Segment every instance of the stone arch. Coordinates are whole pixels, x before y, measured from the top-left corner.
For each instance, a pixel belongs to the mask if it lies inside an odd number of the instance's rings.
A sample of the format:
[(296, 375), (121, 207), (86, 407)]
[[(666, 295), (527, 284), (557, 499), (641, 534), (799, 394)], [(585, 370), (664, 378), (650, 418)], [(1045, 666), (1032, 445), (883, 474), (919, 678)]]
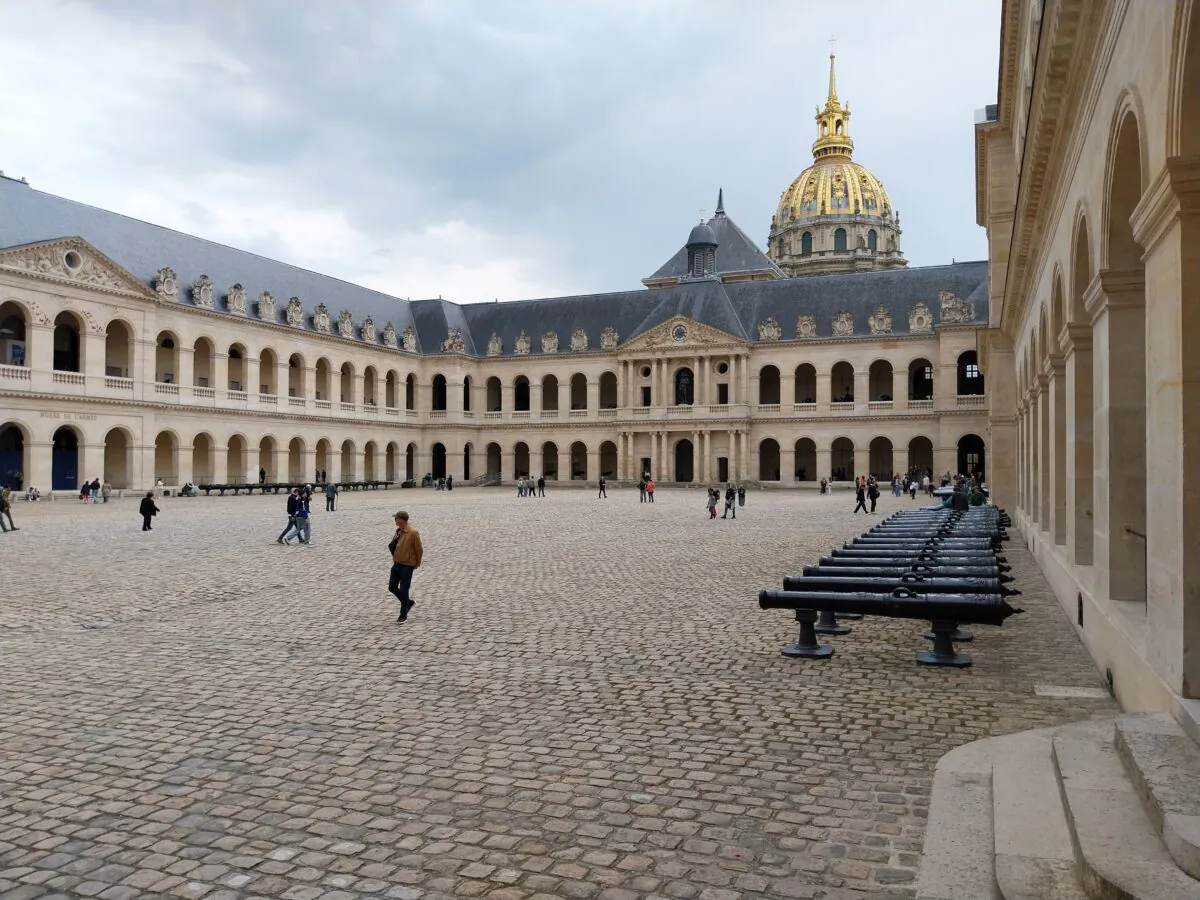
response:
[[(304, 471), (304, 461), (306, 445), (304, 439), (298, 435), (289, 440), (288, 449), (288, 480), (293, 483), (303, 482), (308, 474)], [(314, 483), (319, 480), (314, 478)]]
[(559, 407), (559, 401), (558, 396), (559, 388), (559, 384), (557, 376), (553, 374), (547, 374), (542, 378), (541, 385), (541, 407), (542, 411), (558, 411)]
[(588, 476), (587, 446), (581, 441), (576, 441), (571, 444), (569, 456), (569, 461), (571, 480), (587, 480)]
[(894, 373), (892, 363), (886, 359), (877, 359), (870, 364), (868, 376), (869, 386), (869, 393), (868, 400), (876, 402), (887, 401), (892, 401), (894, 397), (893, 385), (894, 379)]
[(157, 334), (155, 342), (155, 366), (154, 375), (156, 383), (171, 384), (178, 384), (180, 365), (181, 342), (177, 333), (168, 329), (163, 329)]
[(797, 440), (794, 447), (795, 461), (795, 480), (803, 482), (816, 481), (818, 477), (817, 468), (817, 448), (815, 442), (810, 438), (805, 437)]
[[(154, 454), (154, 483), (161, 479), (165, 485), (174, 486), (179, 485), (179, 464), (180, 442), (177, 434), (172, 429), (166, 429), (159, 432), (155, 437)], [(116, 483), (112, 482), (115, 488)]]
[(85, 358), (84, 323), (81, 317), (73, 310), (63, 310), (54, 318), (53, 338), (53, 367), (55, 371), (83, 373)]
[(62, 425), (53, 432), (51, 440), (52, 445), (51, 490), (78, 490), (83, 479), (79, 469), (79, 448), (84, 440), (84, 434), (74, 425)]
[(765, 365), (759, 371), (759, 390), (758, 403), (762, 405), (781, 404), (780, 370), (774, 365)]
[(196, 485), (213, 484), (215, 459), (215, 442), (211, 434), (207, 432), (199, 432), (193, 437), (191, 445), (192, 455), (192, 479)]
[(855, 389), (854, 366), (848, 361), (843, 360), (835, 363), (831, 370), (830, 382), (831, 402), (853, 402)]
[(759, 463), (758, 480), (763, 481), (779, 481), (781, 476), (781, 458), (779, 442), (773, 438), (766, 438), (760, 441), (758, 451)]

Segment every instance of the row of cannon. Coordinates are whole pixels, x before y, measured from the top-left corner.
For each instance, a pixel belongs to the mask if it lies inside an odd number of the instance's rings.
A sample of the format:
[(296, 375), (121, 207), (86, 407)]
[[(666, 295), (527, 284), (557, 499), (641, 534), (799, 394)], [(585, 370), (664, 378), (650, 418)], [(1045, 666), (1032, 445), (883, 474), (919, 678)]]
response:
[(932, 642), (932, 649), (919, 653), (916, 660), (922, 665), (961, 667), (971, 666), (971, 655), (956, 651), (955, 642), (970, 642), (974, 635), (960, 626), (967, 624), (1001, 625), (1010, 616), (1024, 611), (1007, 603), (1007, 598), (1021, 593), (1010, 586), (1012, 570), (1001, 550), (1011, 522), (1006, 512), (991, 505), (958, 511), (935, 509), (900, 511), (804, 570), (802, 575), (784, 577), (783, 590), (762, 590), (758, 596), (761, 609), (794, 609), (800, 637), (782, 649), (783, 656), (820, 659), (832, 656), (835, 647), (819, 641), (817, 634), (838, 635), (852, 630), (837, 619), (859, 619), (866, 615), (925, 620), (932, 625), (923, 636)]

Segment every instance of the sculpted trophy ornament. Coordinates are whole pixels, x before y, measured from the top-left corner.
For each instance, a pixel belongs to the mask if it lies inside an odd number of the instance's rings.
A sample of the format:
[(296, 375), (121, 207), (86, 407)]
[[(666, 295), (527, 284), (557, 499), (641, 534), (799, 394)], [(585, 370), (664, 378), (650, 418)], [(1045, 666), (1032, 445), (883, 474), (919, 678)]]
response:
[(166, 300), (175, 300), (178, 292), (176, 272), (169, 267), (164, 267), (159, 269), (155, 280), (155, 290), (159, 297)]
[(941, 307), (940, 319), (943, 324), (969, 322), (975, 319), (975, 312), (974, 305), (959, 298), (950, 291), (940, 291), (939, 296)]
[(758, 323), (758, 329), (759, 339), (765, 341), (775, 341), (780, 339), (782, 335), (782, 330), (778, 322), (775, 317), (771, 316), (763, 320)]
[[(323, 303), (319, 303), (315, 309), (313, 315), (313, 323), (316, 330), (327, 334), (331, 332), (331, 325), (330, 318), (327, 307)], [(299, 321), (292, 323), (292, 309), (291, 302), (289, 302), (288, 313), (289, 324), (300, 324), (303, 319), (303, 311), (299, 304), (299, 300), (296, 300), (299, 316)]]
[(589, 344), (588, 336), (585, 330), (581, 329), (577, 329), (572, 332), (570, 349), (574, 352), (583, 352), (588, 350)]
[(559, 341), (557, 332), (553, 331), (547, 331), (542, 335), (541, 342), (541, 353), (546, 354), (557, 353), (559, 348)]
[(843, 337), (853, 335), (854, 331), (853, 315), (847, 311), (837, 312), (833, 318), (832, 325), (832, 332), (834, 336)]
[(211, 279), (205, 274), (201, 274), (191, 286), (191, 296), (194, 304), (200, 307), (213, 308), (214, 291)]
[(611, 326), (606, 326), (601, 333), (601, 349), (606, 350), (611, 350), (616, 348), (619, 342), (619, 335), (616, 329)]
[(240, 283), (236, 283), (229, 288), (227, 296), (227, 306), (229, 311), (242, 315), (246, 315), (247, 301), (245, 289)]
[(259, 296), (257, 303), (257, 309), (260, 320), (276, 322), (276, 307), (274, 298), (268, 291), (263, 291)]
[(868, 318), (868, 324), (872, 335), (891, 334), (892, 319), (890, 314), (884, 306), (880, 304)]
[(490, 338), (487, 347), (487, 356), (500, 356), (503, 352), (503, 341), (498, 334), (493, 333)]
[(932, 315), (928, 306), (923, 301), (918, 301), (912, 308), (909, 315), (909, 327), (910, 333), (928, 333), (932, 331)]
[(817, 333), (815, 317), (808, 314), (803, 314), (798, 316), (795, 328), (796, 338), (815, 338)]
[(349, 310), (344, 310), (339, 313), (337, 327), (339, 335), (345, 338), (352, 338), (354, 331), (352, 314)]
[(443, 352), (456, 352), (460, 353), (465, 352), (465, 345), (460, 329), (456, 327), (448, 328), (447, 337), (442, 343), (441, 348)]
[(404, 351), (415, 352), (417, 348), (417, 340), (414, 327), (411, 324), (402, 331), (401, 342)]
[(398, 345), (398, 340), (397, 333), (392, 323), (390, 321), (385, 324), (383, 331), (383, 341), (384, 345), (390, 348), (396, 348)]
[(372, 318), (368, 316), (361, 324), (361, 337), (364, 342), (371, 343), (376, 343), (376, 329)]
[(522, 331), (515, 340), (514, 351), (517, 355), (528, 355), (531, 351), (531, 339), (529, 335)]

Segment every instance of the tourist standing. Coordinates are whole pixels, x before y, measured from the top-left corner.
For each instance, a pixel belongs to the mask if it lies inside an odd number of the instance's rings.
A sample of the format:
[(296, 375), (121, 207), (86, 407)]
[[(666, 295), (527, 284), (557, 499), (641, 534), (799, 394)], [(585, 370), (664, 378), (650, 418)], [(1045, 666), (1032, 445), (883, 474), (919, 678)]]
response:
[(159, 510), (154, 501), (154, 495), (153, 491), (148, 491), (146, 495), (142, 500), (140, 504), (139, 511), (143, 519), (142, 531), (147, 531), (152, 530), (151, 522), (153, 517), (157, 515)]
[(324, 487), (324, 492), (326, 500), (326, 512), (335, 511), (338, 488), (336, 483), (326, 483)]
[(864, 479), (860, 477), (856, 480), (856, 505), (854, 509), (854, 515), (861, 509), (864, 513), (867, 513), (866, 502), (866, 487)]
[(288, 496), (286, 503), (287, 523), (277, 539), (277, 543), (283, 544), (287, 542), (289, 533), (291, 532), (295, 525), (296, 510), (299, 502), (299, 488), (294, 488)]
[(419, 532), (409, 524), (409, 514), (404, 511), (397, 511), (394, 516), (396, 532), (389, 546), (392, 556), (392, 564), (388, 590), (400, 601), (400, 608), (397, 624), (407, 621), (409, 613), (415, 604), (410, 595), (412, 578), (415, 571), (422, 564), (423, 548)]
[(598, 498), (607, 498), (606, 489), (606, 480), (604, 475), (602, 474), (599, 479), (599, 487)]

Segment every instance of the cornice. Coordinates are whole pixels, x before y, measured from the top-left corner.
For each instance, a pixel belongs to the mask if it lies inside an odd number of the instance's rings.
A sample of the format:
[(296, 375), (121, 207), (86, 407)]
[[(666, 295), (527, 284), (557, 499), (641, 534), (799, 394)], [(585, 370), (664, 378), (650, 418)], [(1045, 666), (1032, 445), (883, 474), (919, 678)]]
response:
[(1146, 254), (1150, 254), (1166, 235), (1170, 227), (1181, 216), (1200, 216), (1200, 156), (1169, 158), (1161, 171), (1148, 188), (1135, 208), (1131, 217), (1134, 240), (1144, 248)]

